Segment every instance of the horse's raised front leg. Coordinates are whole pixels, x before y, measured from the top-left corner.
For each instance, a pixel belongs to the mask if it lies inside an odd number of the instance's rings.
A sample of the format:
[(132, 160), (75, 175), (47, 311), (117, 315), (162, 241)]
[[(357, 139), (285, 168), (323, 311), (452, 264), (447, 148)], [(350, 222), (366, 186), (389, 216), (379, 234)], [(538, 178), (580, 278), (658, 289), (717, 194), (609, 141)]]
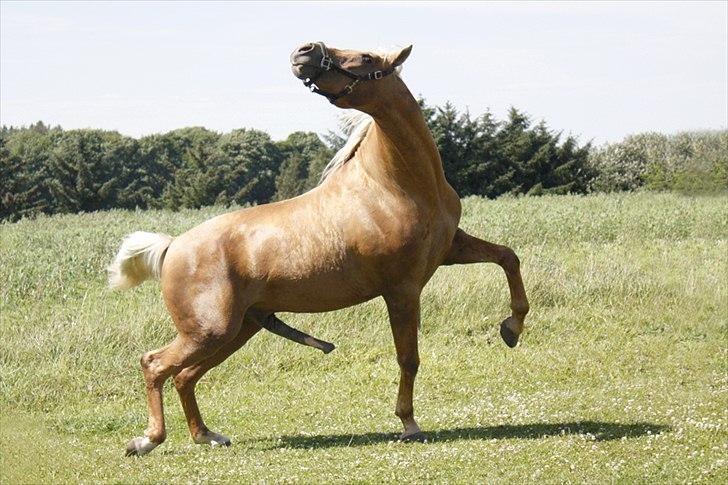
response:
[(424, 441), (424, 436), (414, 418), (413, 401), (413, 387), (419, 364), (418, 344), (417, 340), (420, 314), (420, 296), (418, 291), (405, 294), (389, 295), (384, 296), (386, 302), (397, 355), (397, 359), (400, 369), (400, 380), (395, 414), (401, 419), (405, 430), (399, 438), (404, 441)]
[(230, 439), (223, 435), (210, 431), (204, 423), (195, 396), (195, 386), (205, 373), (221, 363), (240, 348), (262, 328), (257, 322), (247, 314), (236, 337), (227, 343), (211, 356), (194, 365), (181, 370), (174, 378), (174, 383), (179, 395), (192, 439), (196, 444), (208, 444), (214, 446), (227, 446), (231, 444)]
[(450, 251), (442, 265), (467, 264), (481, 262), (491, 262), (500, 265), (505, 271), (510, 291), (512, 315), (501, 322), (500, 333), (506, 344), (510, 347), (515, 347), (524, 328), (524, 319), (529, 310), (529, 306), (520, 272), (520, 262), (514, 251), (507, 247), (495, 244), (479, 239), (466, 233), (461, 229), (457, 229)]

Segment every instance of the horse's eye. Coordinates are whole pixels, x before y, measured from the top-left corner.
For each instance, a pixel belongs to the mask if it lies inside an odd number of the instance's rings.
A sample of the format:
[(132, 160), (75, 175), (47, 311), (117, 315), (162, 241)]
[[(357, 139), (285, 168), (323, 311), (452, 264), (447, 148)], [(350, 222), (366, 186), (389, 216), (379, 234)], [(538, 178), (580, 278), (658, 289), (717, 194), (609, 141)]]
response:
[(373, 58), (371, 56), (367, 55), (363, 55), (362, 57), (362, 61), (365, 63), (369, 64), (373, 62)]

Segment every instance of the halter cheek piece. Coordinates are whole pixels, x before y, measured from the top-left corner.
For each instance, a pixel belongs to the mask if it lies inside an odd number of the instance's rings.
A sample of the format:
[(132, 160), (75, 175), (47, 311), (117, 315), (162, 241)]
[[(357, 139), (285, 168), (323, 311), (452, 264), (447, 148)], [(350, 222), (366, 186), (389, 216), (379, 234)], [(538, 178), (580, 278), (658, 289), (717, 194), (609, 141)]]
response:
[[(321, 49), (322, 57), (320, 64), (320, 70), (312, 78), (308, 78), (304, 81), (304, 85), (309, 88), (311, 92), (324, 96), (332, 103), (340, 98), (353, 92), (355, 86), (361, 81), (378, 80), (395, 72), (395, 67), (384, 70), (378, 70), (362, 75), (358, 75), (348, 70), (343, 68), (334, 62), (333, 58), (328, 55), (328, 52), (323, 42), (319, 42), (315, 44)], [(329, 93), (320, 89), (314, 82), (325, 72), (333, 70), (353, 80), (337, 93)]]

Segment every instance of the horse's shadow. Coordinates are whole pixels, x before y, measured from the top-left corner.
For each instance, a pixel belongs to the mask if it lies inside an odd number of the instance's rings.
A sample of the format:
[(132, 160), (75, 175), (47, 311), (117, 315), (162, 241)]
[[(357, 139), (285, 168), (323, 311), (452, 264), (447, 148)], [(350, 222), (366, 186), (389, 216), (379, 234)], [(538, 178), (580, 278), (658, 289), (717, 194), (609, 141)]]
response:
[[(641, 422), (627, 424), (623, 423), (592, 421), (577, 421), (562, 423), (542, 423), (473, 427), (463, 427), (430, 431), (425, 434), (429, 442), (445, 442), (465, 440), (538, 439), (556, 436), (582, 435), (593, 441), (607, 441), (625, 438), (633, 438), (651, 434), (669, 432), (671, 428), (665, 425)], [(389, 442), (398, 440), (397, 435), (390, 433), (373, 432), (360, 434), (342, 434), (307, 436), (295, 435), (283, 435), (268, 449), (289, 448), (318, 448), (357, 447)]]

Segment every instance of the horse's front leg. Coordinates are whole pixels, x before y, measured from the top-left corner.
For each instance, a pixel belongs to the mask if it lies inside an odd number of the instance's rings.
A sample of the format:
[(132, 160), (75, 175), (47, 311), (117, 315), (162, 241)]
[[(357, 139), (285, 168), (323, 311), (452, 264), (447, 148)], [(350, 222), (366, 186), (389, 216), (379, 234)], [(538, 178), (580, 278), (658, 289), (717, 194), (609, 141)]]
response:
[(384, 296), (386, 302), (397, 355), (397, 359), (400, 369), (400, 380), (395, 414), (401, 419), (405, 430), (399, 438), (404, 441), (423, 441), (424, 437), (414, 418), (413, 402), (413, 387), (419, 364), (419, 360), (417, 336), (420, 316), (420, 292), (416, 291)]
[(491, 262), (500, 265), (505, 271), (510, 291), (512, 315), (501, 322), (500, 333), (506, 344), (510, 347), (515, 347), (524, 328), (524, 319), (529, 310), (529, 306), (520, 272), (520, 261), (514, 252), (508, 247), (491, 243), (477, 238), (466, 233), (461, 229), (457, 229), (452, 245), (443, 265), (466, 264), (481, 262)]

